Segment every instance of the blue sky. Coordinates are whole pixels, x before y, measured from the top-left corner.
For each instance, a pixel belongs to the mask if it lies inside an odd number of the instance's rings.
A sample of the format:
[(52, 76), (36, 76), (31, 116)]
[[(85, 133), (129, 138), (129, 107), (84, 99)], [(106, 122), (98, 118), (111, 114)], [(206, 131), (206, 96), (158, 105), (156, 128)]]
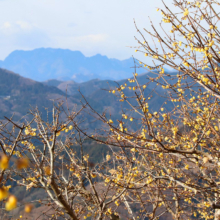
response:
[[(61, 48), (81, 51), (85, 56), (91, 56), (99, 53), (107, 56), (111, 58), (126, 59), (133, 55), (138, 56), (129, 46), (133, 46), (137, 45), (134, 36), (138, 36), (134, 26), (133, 20), (134, 18), (140, 29), (145, 28), (150, 29), (149, 16), (157, 25), (161, 19), (160, 12), (155, 11), (157, 7), (163, 7), (160, 0), (97, 0), (0, 0), (1, 15), (0, 18), (0, 60), (4, 59), (9, 53), (16, 49), (29, 50), (36, 48), (43, 47)], [(171, 5), (172, 0), (164, 0), (169, 5)]]

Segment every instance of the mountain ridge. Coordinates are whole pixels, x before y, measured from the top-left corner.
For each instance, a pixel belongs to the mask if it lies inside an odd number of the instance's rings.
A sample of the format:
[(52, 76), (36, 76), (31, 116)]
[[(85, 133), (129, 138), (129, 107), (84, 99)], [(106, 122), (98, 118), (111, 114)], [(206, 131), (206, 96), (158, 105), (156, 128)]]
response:
[[(0, 68), (0, 103), (1, 107), (0, 112), (0, 117), (2, 120), (5, 116), (10, 117), (15, 113), (16, 120), (27, 114), (30, 110), (32, 108), (38, 107), (39, 111), (47, 114), (45, 109), (51, 110), (55, 102), (63, 101), (68, 103), (68, 107), (76, 111), (86, 104), (84, 98), (85, 98), (94, 109), (101, 114), (108, 109), (108, 114), (110, 114), (113, 119), (117, 120), (121, 118), (121, 109), (127, 110), (131, 107), (125, 102), (118, 102), (121, 98), (119, 94), (113, 94), (109, 92), (120, 84), (128, 84), (126, 80), (117, 81), (94, 79), (90, 81), (81, 83), (77, 83), (73, 81), (66, 82), (64, 81), (52, 80), (42, 83), (20, 76), (20, 75), (4, 69)], [(164, 98), (160, 98), (158, 95), (149, 100), (149, 104), (154, 110), (158, 110), (164, 101)], [(86, 123), (86, 126), (92, 129), (92, 126), (97, 127), (97, 123), (92, 123), (94, 118), (85, 113)], [(140, 78), (140, 85), (146, 84), (147, 80), (146, 75), (142, 75)], [(133, 96), (133, 91), (126, 88), (124, 91), (125, 95), (131, 97)], [(146, 88), (145, 91), (146, 96), (151, 95), (151, 89)], [(135, 99), (131, 99), (131, 104), (135, 105)], [(131, 86), (134, 86), (132, 82)]]
[(106, 79), (113, 80), (118, 80), (131, 77), (132, 73), (133, 59), (131, 58), (123, 60), (119, 60), (98, 54), (94, 56), (88, 57), (84, 56), (80, 51), (72, 51), (68, 49), (40, 48), (28, 51), (18, 50), (14, 51), (7, 56), (4, 61), (0, 61), (0, 67), (19, 73), (20, 75), (40, 82), (52, 79), (68, 81), (69, 80), (73, 80), (77, 82), (84, 82), (96, 78), (98, 78), (102, 80)]
[(20, 75), (8, 70), (0, 68), (0, 106), (1, 104), (0, 113), (0, 117), (2, 120), (5, 116), (10, 117), (14, 114), (16, 120), (23, 116), (27, 114), (31, 108), (38, 107), (39, 111), (45, 112), (45, 108), (52, 109), (53, 105), (53, 100), (65, 100), (67, 97), (71, 106), (75, 103), (79, 103), (79, 101), (69, 96), (64, 92), (57, 88), (52, 86), (45, 85), (39, 82), (20, 76)]

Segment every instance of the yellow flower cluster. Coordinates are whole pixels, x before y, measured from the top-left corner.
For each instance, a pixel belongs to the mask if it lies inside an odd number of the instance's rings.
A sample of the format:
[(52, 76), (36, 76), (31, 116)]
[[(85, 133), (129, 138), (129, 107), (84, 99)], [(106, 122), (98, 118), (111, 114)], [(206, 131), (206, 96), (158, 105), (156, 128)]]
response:
[(8, 199), (8, 200), (5, 205), (5, 209), (8, 211), (10, 211), (16, 208), (17, 206), (17, 199), (14, 195), (10, 195)]
[(26, 127), (25, 132), (26, 135), (36, 136), (36, 128)]
[(4, 170), (8, 168), (9, 164), (9, 157), (8, 159), (7, 155), (3, 154), (0, 159), (0, 169)]

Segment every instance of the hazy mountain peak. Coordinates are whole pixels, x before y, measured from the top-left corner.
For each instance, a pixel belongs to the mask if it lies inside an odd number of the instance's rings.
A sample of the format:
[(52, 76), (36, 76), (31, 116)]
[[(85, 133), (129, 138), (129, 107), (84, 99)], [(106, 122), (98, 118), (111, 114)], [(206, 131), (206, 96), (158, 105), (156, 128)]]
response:
[(126, 60), (121, 61), (116, 59), (111, 59), (106, 56), (99, 54), (89, 57), (84, 56), (80, 51), (72, 51), (68, 49), (40, 48), (29, 51), (17, 50), (8, 55), (5, 60), (0, 62), (0, 67), (13, 71), (20, 74), (22, 76), (30, 78), (37, 81), (45, 81), (50, 79), (65, 80), (73, 80), (77, 82), (84, 82), (95, 78), (104, 79), (118, 80), (130, 77), (132, 75), (132, 71), (130, 67), (133, 66), (133, 61), (131, 58)]

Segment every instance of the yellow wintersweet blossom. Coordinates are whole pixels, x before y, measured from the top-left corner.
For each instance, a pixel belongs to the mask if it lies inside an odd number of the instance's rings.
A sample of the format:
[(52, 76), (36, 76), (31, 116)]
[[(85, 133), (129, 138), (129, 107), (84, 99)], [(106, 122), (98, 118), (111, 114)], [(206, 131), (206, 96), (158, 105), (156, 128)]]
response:
[(159, 156), (161, 158), (163, 158), (163, 153), (160, 153)]
[(1, 156), (0, 163), (0, 168), (3, 170), (7, 169), (9, 165), (9, 160), (7, 156), (7, 154), (6, 156), (5, 154)]
[(36, 136), (36, 128), (26, 127), (25, 132), (26, 135)]
[(186, 62), (183, 62), (184, 65), (188, 67), (189, 67), (189, 63), (185, 61)]
[(26, 168), (29, 166), (29, 159), (27, 158), (21, 158), (17, 160), (17, 169), (21, 169)]
[(203, 163), (207, 163), (209, 160), (209, 158), (208, 157), (204, 157), (203, 159)]
[(5, 205), (5, 209), (8, 211), (10, 211), (16, 208), (17, 206), (17, 198), (13, 195), (11, 195), (8, 199), (8, 200)]
[(124, 119), (127, 119), (127, 115), (123, 114), (122, 115)]
[(70, 167), (69, 171), (70, 170), (72, 172), (76, 171), (75, 170), (75, 168), (74, 167)]
[(113, 122), (110, 118), (109, 123), (113, 123)]
[(162, 74), (164, 74), (165, 69), (164, 71), (163, 67), (160, 72)]
[(108, 208), (107, 212), (110, 214), (112, 214), (112, 209), (110, 208)]
[(188, 9), (186, 7), (184, 14), (184, 16), (187, 16), (189, 13)]
[(174, 135), (176, 135), (178, 131), (178, 128), (177, 127), (173, 127), (172, 130)]
[(48, 166), (44, 168), (44, 170), (46, 174), (47, 175), (51, 175), (51, 171), (49, 166)]
[(33, 209), (33, 205), (31, 204), (26, 204), (25, 207), (24, 211), (27, 213), (30, 213), (32, 210)]
[(0, 188), (0, 201), (7, 198), (8, 196), (8, 190), (7, 190), (3, 187), (4, 188)]
[(56, 134), (57, 138), (60, 134), (60, 132), (57, 132)]
[(108, 162), (111, 158), (111, 156), (110, 155), (106, 155), (106, 159)]
[(92, 173), (91, 172), (91, 177), (94, 178), (96, 177), (96, 174)]

